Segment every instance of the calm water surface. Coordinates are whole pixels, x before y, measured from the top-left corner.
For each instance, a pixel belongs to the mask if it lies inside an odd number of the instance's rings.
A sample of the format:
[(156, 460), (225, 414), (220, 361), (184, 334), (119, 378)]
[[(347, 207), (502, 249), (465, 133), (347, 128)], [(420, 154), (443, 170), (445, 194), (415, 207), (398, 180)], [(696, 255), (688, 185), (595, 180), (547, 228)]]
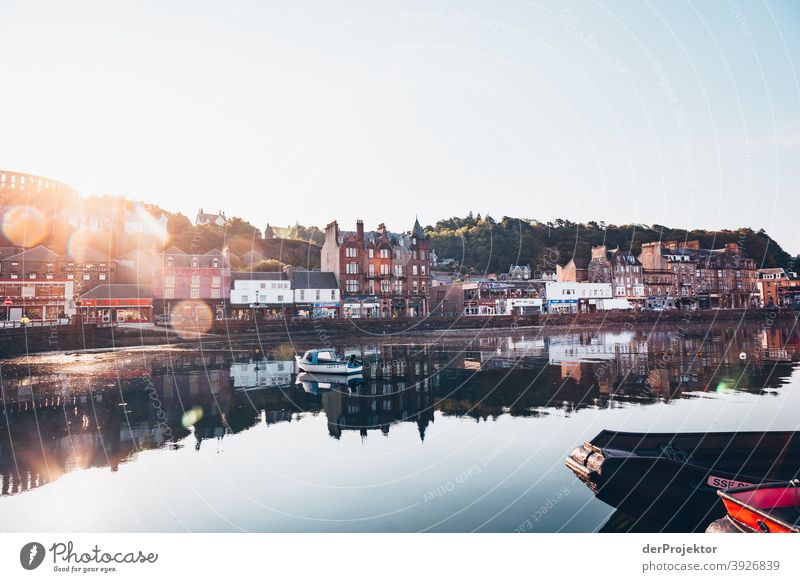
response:
[[(608, 331), (488, 333), (377, 342), (353, 340), (340, 346), (365, 358), (365, 374), (347, 384), (298, 378), (292, 362), (293, 350), (312, 346), (207, 345), (201, 350), (151, 348), (88, 354), (50, 354), (0, 361), (3, 415), (0, 424), (0, 530), (9, 531), (593, 531), (620, 531), (629, 520), (598, 500), (563, 466), (570, 449), (604, 429), (638, 431), (747, 430), (798, 430), (800, 403), (799, 341), (789, 324), (766, 327), (751, 324), (740, 327)], [(637, 527), (658, 531), (665, 525), (643, 521)]]

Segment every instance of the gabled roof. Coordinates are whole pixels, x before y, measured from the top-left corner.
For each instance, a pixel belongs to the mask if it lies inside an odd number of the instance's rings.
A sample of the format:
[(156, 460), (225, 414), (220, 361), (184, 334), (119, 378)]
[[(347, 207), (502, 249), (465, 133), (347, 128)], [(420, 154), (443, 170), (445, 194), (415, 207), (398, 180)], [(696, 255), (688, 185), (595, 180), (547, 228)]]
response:
[(572, 257), (572, 261), (577, 269), (587, 269), (590, 262), (588, 258), (584, 257)]
[(4, 260), (23, 262), (52, 262), (61, 260), (61, 255), (41, 245), (35, 247), (10, 256), (3, 259)]
[(162, 252), (164, 253), (161, 253), (165, 255), (174, 254), (182, 254), (180, 255), (186, 254), (185, 252), (176, 246), (173, 246)]
[(310, 271), (293, 271), (290, 276), (292, 283), (294, 289), (338, 289), (338, 285), (334, 273), (330, 272)]
[(257, 262), (266, 259), (266, 256), (262, 253), (256, 250), (252, 250), (242, 255), (242, 260), (248, 263), (253, 262)]
[(148, 286), (132, 284), (100, 284), (82, 295), (80, 299), (95, 299), (152, 298), (151, 288)]
[(2, 246), (0, 249), (0, 260), (4, 259), (11, 256), (18, 254), (24, 250), (20, 247), (14, 246)]
[(119, 260), (137, 260), (143, 256), (150, 258), (151, 254), (147, 252), (140, 249), (134, 249), (116, 258)]

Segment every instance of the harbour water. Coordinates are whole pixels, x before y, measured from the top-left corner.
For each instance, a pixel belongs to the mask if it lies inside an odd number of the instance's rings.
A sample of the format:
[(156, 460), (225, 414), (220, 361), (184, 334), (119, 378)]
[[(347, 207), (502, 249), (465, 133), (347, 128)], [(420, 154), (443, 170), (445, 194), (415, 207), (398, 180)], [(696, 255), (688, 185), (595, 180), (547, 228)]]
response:
[(0, 361), (3, 415), (0, 437), (0, 531), (475, 531), (520, 532), (680, 530), (680, 524), (632, 520), (594, 498), (563, 464), (570, 449), (605, 429), (644, 431), (797, 430), (800, 423), (800, 340), (790, 322), (772, 325), (648, 327), (598, 331), (586, 330), (475, 332), (403, 338), (354, 338), (337, 346), (364, 359), (365, 373), (346, 383), (298, 378), (291, 356), (311, 345), (264, 345), (242, 342), (181, 347), (35, 355)]

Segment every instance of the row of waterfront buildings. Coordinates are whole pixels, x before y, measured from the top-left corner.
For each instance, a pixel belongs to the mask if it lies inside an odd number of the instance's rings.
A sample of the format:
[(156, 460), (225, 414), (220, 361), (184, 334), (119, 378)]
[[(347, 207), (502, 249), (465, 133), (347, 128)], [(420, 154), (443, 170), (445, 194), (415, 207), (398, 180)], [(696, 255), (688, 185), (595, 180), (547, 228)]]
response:
[[(342, 230), (335, 220), (325, 228), (320, 270), (289, 268), (277, 273), (237, 271), (231, 265), (248, 268), (267, 258), (255, 249), (238, 258), (225, 249), (199, 253), (172, 247), (158, 253), (136, 250), (123, 254), (117, 253), (119, 237), (147, 231), (166, 232), (167, 215), (151, 216), (140, 204), (130, 208), (117, 202), (91, 212), (57, 200), (78, 200), (78, 193), (65, 184), (37, 176), (0, 170), (0, 214), (3, 198), (31, 197), (53, 202), (52, 213), (79, 232), (115, 232), (105, 252), (87, 245), (72, 245), (65, 255), (41, 245), (30, 248), (0, 246), (0, 319), (14, 320), (26, 315), (33, 320), (52, 321), (80, 314), (89, 321), (150, 321), (157, 314), (177, 312), (190, 317), (246, 318), (274, 316), (399, 318), (433, 315), (485, 315), (591, 311), (624, 308), (678, 309), (741, 308), (776, 305), (797, 307), (800, 302), (800, 279), (792, 271), (781, 268), (761, 269), (735, 242), (718, 249), (703, 249), (698, 241), (644, 243), (638, 257), (629, 252), (597, 245), (587, 257), (575, 257), (551, 271), (532, 273), (529, 266), (513, 265), (507, 275), (457, 278), (430, 270), (453, 259), (437, 260), (429, 239), (417, 220), (408, 232), (392, 233), (382, 224), (370, 232), (359, 219), (354, 231)], [(211, 214), (200, 208), (194, 224), (224, 227), (229, 221), (222, 210)], [(272, 227), (266, 225), (265, 238), (272, 237)]]
[(433, 281), (432, 313), (439, 315), (490, 315), (539, 312), (560, 313), (590, 312), (615, 309), (674, 309), (681, 310), (766, 307), (800, 307), (800, 279), (795, 273), (783, 268), (757, 268), (756, 262), (745, 254), (735, 242), (718, 249), (703, 249), (698, 241), (645, 242), (638, 256), (626, 251), (599, 246), (593, 247), (589, 257), (574, 257), (564, 265), (556, 265), (555, 271), (545, 271), (533, 278), (530, 266), (513, 266), (505, 277), (491, 276), (466, 278), (457, 282), (448, 278)]
[(389, 233), (383, 225), (367, 233), (359, 220), (354, 231), (340, 230), (336, 221), (327, 226), (320, 271), (289, 267), (279, 272), (232, 271), (230, 253), (219, 249), (196, 255), (174, 247), (152, 254), (136, 250), (114, 259), (90, 248), (79, 256), (61, 255), (41, 245), (30, 249), (0, 246), (0, 319), (18, 320), (25, 316), (35, 321), (51, 321), (78, 315), (91, 322), (151, 321), (159, 313), (192, 318), (220, 319), (230, 317), (241, 319), (295, 316), (314, 318), (340, 317), (396, 318), (400, 317), (518, 315), (541, 313), (568, 313), (637, 308), (693, 310), (699, 308), (797, 307), (800, 302), (800, 278), (782, 268), (757, 269), (752, 259), (742, 256), (734, 244), (718, 250), (703, 250), (695, 243), (645, 243), (639, 256), (595, 246), (589, 260), (574, 259), (535, 279), (528, 266), (513, 266), (505, 276), (469, 277), (457, 282), (452, 276), (431, 273), (430, 242), (417, 221), (408, 233)]
[(288, 267), (279, 272), (234, 271), (231, 267), (232, 254), (226, 250), (214, 250), (204, 253), (188, 253), (174, 246), (156, 254), (135, 250), (117, 257), (92, 249), (83, 249), (79, 256), (58, 253), (42, 245), (27, 249), (16, 247), (0, 247), (0, 319), (15, 321), (26, 316), (33, 321), (52, 321), (80, 315), (87, 322), (146, 322), (161, 314), (191, 318), (220, 319), (230, 317), (243, 319), (292, 316), (309, 317), (415, 317), (428, 315), (431, 280), (429, 242), (418, 221), (407, 233), (391, 233), (381, 224), (376, 231), (365, 232), (363, 222), (359, 220), (355, 231), (342, 231), (334, 221), (327, 227), (325, 242), (321, 250), (322, 268), (318, 270)]

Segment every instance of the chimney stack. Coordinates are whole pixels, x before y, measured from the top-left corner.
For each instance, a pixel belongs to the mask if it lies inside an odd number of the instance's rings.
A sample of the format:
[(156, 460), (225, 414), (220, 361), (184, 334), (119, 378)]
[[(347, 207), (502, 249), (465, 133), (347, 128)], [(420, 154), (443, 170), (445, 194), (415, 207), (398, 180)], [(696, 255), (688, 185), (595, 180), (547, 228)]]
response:
[(377, 229), (377, 231), (382, 235), (386, 235), (386, 228), (385, 223), (380, 223)]
[(363, 242), (364, 240), (364, 225), (363, 220), (359, 219), (356, 224), (357, 233), (357, 237), (356, 237), (358, 241)]

